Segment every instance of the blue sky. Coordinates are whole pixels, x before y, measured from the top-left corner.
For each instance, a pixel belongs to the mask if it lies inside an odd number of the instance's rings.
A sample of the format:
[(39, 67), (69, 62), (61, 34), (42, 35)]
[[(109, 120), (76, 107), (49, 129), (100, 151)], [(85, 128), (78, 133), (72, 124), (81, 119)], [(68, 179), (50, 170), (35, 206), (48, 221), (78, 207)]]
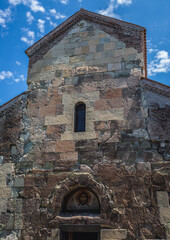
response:
[(143, 26), (147, 28), (148, 64), (148, 78), (155, 80), (167, 85), (170, 85), (170, 6), (170, 0), (0, 0), (0, 105), (8, 101), (12, 98), (26, 90), (27, 90), (26, 77), (27, 79), (28, 58), (24, 52), (31, 45), (38, 40), (80, 9), (80, 8), (84, 8), (88, 10), (112, 17), (118, 18), (128, 22)]

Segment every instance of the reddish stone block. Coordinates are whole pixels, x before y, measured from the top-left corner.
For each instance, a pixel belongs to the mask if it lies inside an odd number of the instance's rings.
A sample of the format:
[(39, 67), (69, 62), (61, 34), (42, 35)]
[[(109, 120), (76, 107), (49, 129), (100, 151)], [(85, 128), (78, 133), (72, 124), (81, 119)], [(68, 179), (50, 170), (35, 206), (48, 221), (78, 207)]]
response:
[(94, 109), (94, 110), (98, 110), (102, 111), (107, 110), (111, 110), (115, 108), (122, 108), (123, 106), (123, 99), (121, 98), (117, 98), (113, 99), (101, 99), (95, 102)]
[(56, 144), (56, 152), (74, 152), (75, 150), (75, 142), (73, 141), (57, 141)]

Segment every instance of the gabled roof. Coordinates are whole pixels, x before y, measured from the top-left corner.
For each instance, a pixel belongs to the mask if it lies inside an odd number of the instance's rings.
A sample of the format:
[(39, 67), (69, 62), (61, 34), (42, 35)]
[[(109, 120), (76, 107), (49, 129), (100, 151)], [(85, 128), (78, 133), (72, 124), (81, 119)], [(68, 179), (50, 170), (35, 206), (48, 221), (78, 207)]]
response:
[[(25, 52), (30, 59), (33, 55), (35, 59), (31, 59), (31, 64), (40, 59), (42, 55), (46, 53), (52, 46), (54, 42), (56, 43), (62, 39), (73, 26), (81, 20), (85, 20), (92, 23), (100, 25), (101, 28), (106, 32), (111, 35), (115, 34), (114, 35), (120, 38), (117, 39), (119, 39), (126, 43), (127, 47), (129, 46), (130, 47), (132, 43), (136, 49), (140, 50), (140, 52), (144, 51), (145, 61), (145, 67), (147, 67), (146, 50), (146, 29), (143, 27), (117, 19), (105, 16), (92, 12), (88, 11), (84, 9), (81, 9), (73, 15), (53, 30), (38, 41), (35, 43), (25, 51)], [(139, 43), (140, 40), (140, 45)]]
[(113, 24), (128, 28), (130, 34), (130, 30), (145, 31), (146, 31), (146, 28), (130, 23), (124, 21), (109, 17), (105, 16), (92, 12), (86, 10), (82, 8), (83, 9), (81, 9), (62, 23), (57, 27), (27, 49), (25, 52), (29, 58), (35, 51), (36, 53), (39, 49), (40, 48), (46, 45), (62, 34), (69, 29), (78, 22), (83, 19), (95, 23), (109, 27), (113, 27)]

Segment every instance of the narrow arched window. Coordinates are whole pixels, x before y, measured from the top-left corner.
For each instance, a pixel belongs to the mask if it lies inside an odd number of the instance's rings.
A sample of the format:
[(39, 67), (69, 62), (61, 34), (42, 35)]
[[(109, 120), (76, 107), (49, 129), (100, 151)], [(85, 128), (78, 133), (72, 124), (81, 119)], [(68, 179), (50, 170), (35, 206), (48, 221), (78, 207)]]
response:
[(86, 105), (82, 102), (80, 102), (76, 104), (75, 107), (75, 114), (74, 131), (77, 132), (83, 132), (85, 131), (85, 127), (86, 111)]

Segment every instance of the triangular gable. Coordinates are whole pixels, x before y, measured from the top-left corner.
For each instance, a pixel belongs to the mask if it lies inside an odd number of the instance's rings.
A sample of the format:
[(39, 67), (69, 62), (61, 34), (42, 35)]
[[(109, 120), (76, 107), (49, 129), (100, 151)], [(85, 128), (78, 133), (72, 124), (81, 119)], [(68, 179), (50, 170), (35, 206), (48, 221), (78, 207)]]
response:
[(73, 15), (57, 27), (26, 50), (25, 52), (30, 59), (30, 65), (42, 58), (43, 55), (49, 50), (66, 35), (71, 28), (81, 20), (85, 20), (92, 23), (100, 25), (100, 28), (108, 34), (113, 35), (126, 44), (126, 47), (133, 47), (139, 51), (137, 52), (143, 52), (145, 60), (145, 71), (147, 68), (147, 62), (146, 39), (146, 29), (140, 26), (120, 20), (112, 18), (88, 11), (84, 9), (81, 9)]

